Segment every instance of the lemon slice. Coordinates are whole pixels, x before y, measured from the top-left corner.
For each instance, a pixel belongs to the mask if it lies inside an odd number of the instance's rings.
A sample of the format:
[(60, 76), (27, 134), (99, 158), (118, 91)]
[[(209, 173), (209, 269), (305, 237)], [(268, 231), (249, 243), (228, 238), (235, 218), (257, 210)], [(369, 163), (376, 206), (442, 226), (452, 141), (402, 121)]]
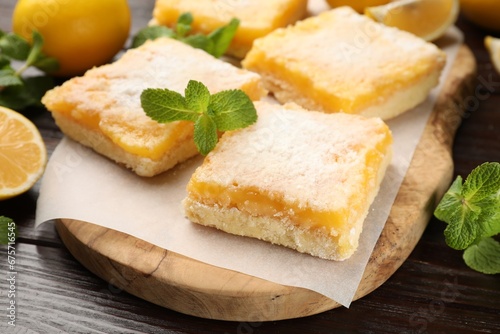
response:
[(8, 199), (23, 193), (30, 189), (42, 175), (44, 171), (47, 159), (46, 147), (38, 130), (32, 122), (22, 115), (10, 109), (0, 107), (0, 200)]
[(486, 36), (484, 40), (484, 44), (490, 55), (491, 61), (497, 72), (500, 73), (500, 38), (495, 38), (491, 36)]
[(377, 6), (386, 4), (390, 2), (390, 0), (326, 0), (329, 5), (334, 8), (336, 7), (345, 6), (349, 6), (353, 8), (355, 10), (360, 13), (363, 13), (364, 9), (368, 7)]
[(374, 7), (369, 7), (365, 9), (365, 14), (369, 17), (388, 26), (392, 26), (412, 33), (428, 41), (433, 41), (441, 37), (452, 24), (454, 24), (458, 17), (460, 5), (458, 0), (398, 0), (388, 4)]

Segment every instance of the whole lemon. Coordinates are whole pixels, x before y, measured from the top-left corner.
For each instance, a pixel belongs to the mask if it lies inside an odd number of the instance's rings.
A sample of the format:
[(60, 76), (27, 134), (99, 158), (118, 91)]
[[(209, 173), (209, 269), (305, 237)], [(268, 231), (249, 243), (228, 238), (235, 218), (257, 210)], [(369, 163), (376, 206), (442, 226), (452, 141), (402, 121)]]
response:
[(101, 65), (112, 59), (124, 45), (130, 32), (131, 18), (130, 9), (126, 0), (18, 0), (13, 15), (13, 31), (31, 41), (32, 30), (37, 30), (44, 38), (43, 52), (47, 55), (56, 58), (59, 62), (61, 68), (52, 74), (60, 76), (72, 76), (79, 75), (92, 67)]
[(461, 10), (465, 18), (483, 28), (490, 30), (496, 31), (500, 31), (500, 0), (460, 0)]
[(352, 7), (355, 10), (360, 13), (363, 13), (364, 9), (367, 7), (382, 5), (389, 3), (392, 0), (327, 0), (328, 3), (331, 7), (348, 6)]

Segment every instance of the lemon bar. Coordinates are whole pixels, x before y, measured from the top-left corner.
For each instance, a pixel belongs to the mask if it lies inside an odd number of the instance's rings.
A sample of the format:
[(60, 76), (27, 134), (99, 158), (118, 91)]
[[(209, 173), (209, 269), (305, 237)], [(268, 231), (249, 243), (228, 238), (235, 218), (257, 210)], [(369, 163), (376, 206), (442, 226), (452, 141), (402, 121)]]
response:
[(386, 124), (379, 118), (340, 113), (330, 114), (306, 110), (293, 103), (283, 105), (261, 101), (255, 103), (258, 114), (258, 122), (244, 129), (225, 133), (216, 147), (192, 175), (187, 187), (187, 196), (183, 202), (186, 215), (192, 222), (217, 228), (229, 233), (256, 238), (287, 247), (322, 258), (341, 261), (349, 258), (357, 248), (364, 221), (392, 156), (392, 135)]
[(266, 86), (280, 102), (294, 102), (308, 109), (317, 110), (329, 113), (340, 112), (380, 117), (385, 120), (392, 118), (416, 106), (426, 99), (431, 89), (438, 84), (439, 78), (446, 61), (446, 54), (433, 44), (427, 42), (409, 33), (377, 23), (366, 17), (355, 12), (352, 8), (343, 6), (301, 21), (290, 27), (276, 30), (268, 35), (255, 41), (252, 48), (242, 63), (244, 68), (260, 73)]
[(145, 88), (167, 88), (183, 94), (190, 79), (203, 82), (212, 93), (228, 89), (241, 89), (252, 99), (260, 99), (266, 93), (257, 74), (241, 69), (213, 57), (205, 52), (169, 38), (163, 38), (153, 41), (149, 41), (140, 47), (128, 51), (116, 62), (89, 70), (84, 76), (72, 78), (60, 86), (48, 91), (41, 101), (52, 114), (58, 126), (69, 137), (91, 148), (105, 156), (131, 169), (141, 176), (154, 176), (197, 154), (196, 148), (193, 142), (193, 123), (182, 121), (160, 124), (147, 117), (141, 106), (140, 95)]
[(153, 12), (153, 23), (173, 27), (181, 13), (190, 12), (194, 18), (192, 26), (193, 32), (207, 34), (220, 27), (227, 24), (231, 19), (238, 18), (241, 22), (227, 53), (238, 58), (243, 58), (250, 48), (255, 39), (266, 35), (277, 28), (289, 25), (306, 16), (307, 12), (307, 0), (157, 0)]

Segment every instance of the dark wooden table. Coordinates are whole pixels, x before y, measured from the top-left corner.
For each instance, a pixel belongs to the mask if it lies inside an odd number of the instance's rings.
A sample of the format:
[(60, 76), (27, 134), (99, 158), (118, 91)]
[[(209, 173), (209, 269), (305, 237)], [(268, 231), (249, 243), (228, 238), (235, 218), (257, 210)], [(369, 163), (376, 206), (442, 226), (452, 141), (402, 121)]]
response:
[[(444, 224), (436, 219), (431, 220), (422, 238), (409, 258), (395, 274), (377, 290), (352, 304), (350, 309), (342, 308), (301, 319), (259, 323), (229, 322), (208, 320), (185, 315), (160, 307), (130, 295), (95, 276), (75, 260), (60, 241), (53, 224), (49, 222), (38, 229), (34, 229), (34, 219), (39, 188), (39, 184), (21, 196), (0, 203), (0, 214), (13, 218), (19, 227), (20, 234), (16, 244), (16, 328), (8, 326), (7, 296), (8, 288), (6, 277), (8, 270), (6, 248), (2, 247), (0, 263), (0, 333), (262, 333), (329, 333), (333, 332), (394, 333), (500, 333), (500, 277), (483, 275), (466, 268), (460, 253), (445, 246), (443, 235)], [(500, 161), (500, 75), (495, 72), (483, 44), (485, 32), (460, 18), (458, 24), (465, 34), (465, 42), (473, 51), (478, 63), (478, 71), (474, 88), (468, 100), (468, 110), (457, 133), (454, 148), (455, 175), (466, 175), (476, 166), (487, 161)], [(39, 127), (49, 152), (53, 151), (62, 135), (46, 110), (29, 110), (24, 113)], [(151, 17), (154, 0), (129, 0), (133, 13), (133, 32), (144, 26)], [(15, 0), (0, 0), (0, 29), (10, 30), (10, 20)]]

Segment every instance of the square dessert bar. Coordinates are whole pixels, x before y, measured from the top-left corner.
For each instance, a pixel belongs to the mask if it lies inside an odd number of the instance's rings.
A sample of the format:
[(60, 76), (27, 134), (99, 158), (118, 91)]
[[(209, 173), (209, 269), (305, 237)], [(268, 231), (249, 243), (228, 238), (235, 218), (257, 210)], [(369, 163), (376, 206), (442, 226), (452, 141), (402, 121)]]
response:
[(190, 12), (194, 19), (192, 26), (195, 33), (199, 32), (207, 34), (220, 27), (227, 24), (232, 19), (237, 17), (240, 21), (239, 27), (227, 53), (238, 58), (243, 58), (250, 48), (255, 39), (266, 35), (277, 28), (289, 25), (306, 16), (307, 12), (307, 0), (156, 0), (152, 24), (174, 26), (179, 16), (184, 13)]
[(153, 41), (149, 41), (137, 49), (131, 49), (114, 63), (89, 70), (83, 77), (76, 77), (47, 92), (42, 101), (53, 116), (57, 124), (65, 135), (91, 148), (105, 156), (131, 169), (141, 176), (153, 176), (169, 169), (178, 163), (198, 154), (193, 141), (193, 123), (182, 121), (160, 124), (149, 118), (141, 107), (140, 96), (145, 88), (167, 88), (183, 94), (189, 80), (197, 80), (205, 84), (212, 93), (228, 89), (241, 89), (253, 99), (259, 99), (267, 93), (262, 87), (259, 75), (236, 67), (213, 57), (203, 51), (169, 38), (163, 38)]
[(326, 112), (341, 112), (390, 119), (416, 106), (426, 99), (431, 89), (437, 85), (446, 60), (446, 54), (433, 44), (425, 41), (409, 33), (377, 23), (365, 16), (357, 13), (349, 7), (340, 7), (298, 22), (293, 26), (276, 30), (268, 35), (255, 41), (251, 50), (243, 61), (243, 67), (261, 74), (267, 89), (271, 91), (280, 102), (294, 102), (308, 109)]
[(188, 194), (183, 203), (187, 217), (196, 223), (217, 228), (232, 234), (256, 238), (287, 247), (325, 259), (342, 260), (349, 258), (357, 248), (364, 221), (370, 206), (376, 195), (392, 155), (392, 135), (386, 124), (379, 118), (369, 118), (341, 113), (330, 114), (305, 110), (295, 104), (281, 105), (260, 101), (255, 103), (259, 117), (257, 123), (246, 128), (225, 133), (218, 144), (192, 176), (187, 187)]

